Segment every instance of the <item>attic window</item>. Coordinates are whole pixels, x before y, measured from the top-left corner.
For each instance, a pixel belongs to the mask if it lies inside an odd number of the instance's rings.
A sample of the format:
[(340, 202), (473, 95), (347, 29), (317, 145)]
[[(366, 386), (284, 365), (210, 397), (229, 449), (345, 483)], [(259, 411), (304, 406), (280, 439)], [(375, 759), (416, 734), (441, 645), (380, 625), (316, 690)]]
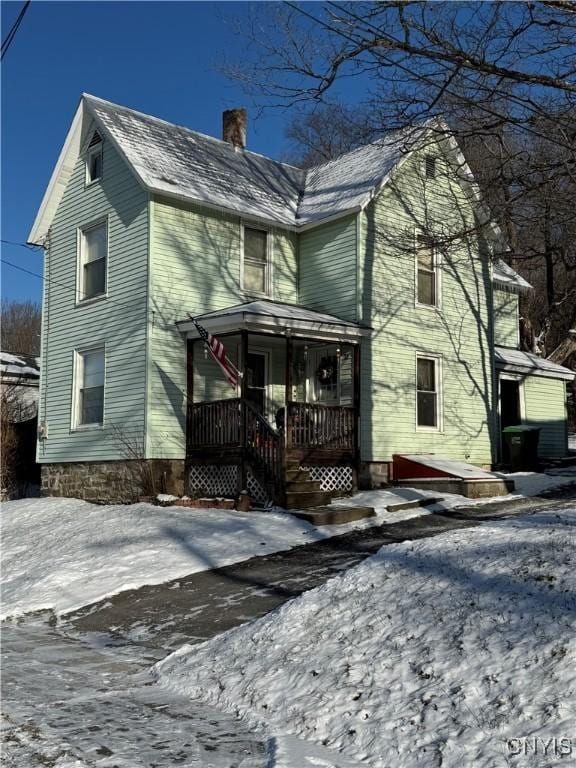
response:
[(432, 155), (427, 155), (425, 158), (425, 177), (432, 179), (436, 178), (436, 172), (437, 158)]
[(101, 179), (102, 177), (102, 140), (98, 132), (94, 132), (88, 147), (86, 159), (86, 184), (91, 184)]

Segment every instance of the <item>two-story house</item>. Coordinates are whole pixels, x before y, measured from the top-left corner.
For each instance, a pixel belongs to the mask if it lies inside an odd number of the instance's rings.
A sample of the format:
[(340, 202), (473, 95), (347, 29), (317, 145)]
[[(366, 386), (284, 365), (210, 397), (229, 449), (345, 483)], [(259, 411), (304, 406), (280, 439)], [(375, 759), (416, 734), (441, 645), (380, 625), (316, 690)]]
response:
[[(530, 286), (491, 254), (502, 251), (502, 236), (481, 206), (473, 180), (456, 143), (436, 122), (389, 136), (306, 172), (246, 150), (244, 110), (225, 112), (223, 141), (84, 94), (28, 239), (45, 248), (39, 450), (45, 493), (103, 499), (126, 494), (127, 467), (143, 467), (170, 492), (234, 494), (246, 486), (256, 498), (274, 497), (294, 506), (320, 502), (321, 494), (305, 496), (311, 478), (324, 491), (385, 483), (393, 454), (425, 452), (491, 467), (499, 460), (501, 424), (524, 418), (543, 426), (542, 451), (549, 456), (564, 454), (566, 437), (564, 385), (570, 371), (518, 351), (518, 295)], [(224, 344), (229, 357), (242, 374), (232, 388), (206, 349), (191, 316)]]

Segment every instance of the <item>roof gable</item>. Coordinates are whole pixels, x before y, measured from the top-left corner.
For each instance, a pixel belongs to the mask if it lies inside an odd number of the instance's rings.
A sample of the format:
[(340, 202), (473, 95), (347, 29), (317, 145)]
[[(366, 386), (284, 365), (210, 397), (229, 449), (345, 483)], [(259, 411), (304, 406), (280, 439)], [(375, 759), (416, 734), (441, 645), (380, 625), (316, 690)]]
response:
[(228, 143), (115, 104), (84, 93), (30, 233), (28, 241), (38, 244), (43, 242), (81, 151), (85, 148), (94, 129), (112, 143), (142, 186), (150, 192), (193, 202), (292, 229), (315, 226), (326, 220), (362, 209), (388, 181), (394, 172), (431, 131), (448, 131), (443, 121), (433, 120), (415, 127), (393, 132), (374, 142), (306, 171), (273, 160), (247, 150), (238, 150)]

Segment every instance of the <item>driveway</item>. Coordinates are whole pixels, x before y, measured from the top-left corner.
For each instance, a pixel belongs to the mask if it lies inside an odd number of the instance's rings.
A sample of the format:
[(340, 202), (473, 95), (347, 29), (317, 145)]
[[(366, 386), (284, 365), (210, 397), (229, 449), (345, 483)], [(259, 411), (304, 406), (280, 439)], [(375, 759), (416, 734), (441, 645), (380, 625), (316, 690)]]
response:
[(407, 540), (433, 536), (460, 528), (479, 525), (483, 521), (530, 512), (564, 503), (563, 500), (576, 498), (576, 485), (540, 496), (458, 508), (441, 513), (429, 514), (399, 522), (355, 531), (323, 541), (297, 547), (290, 550), (251, 559), (237, 564), (199, 573), (164, 584), (127, 591), (68, 616), (68, 621), (76, 632), (110, 632), (116, 639), (169, 651), (185, 643), (198, 642), (265, 614), (292, 598), (323, 583), (378, 551), (382, 546)]
[(57, 768), (123, 768), (183, 766), (190, 768), (254, 768), (278, 766), (297, 768), (322, 764), (350, 768), (354, 763), (319, 746), (279, 734), (259, 731), (200, 702), (191, 701), (155, 686), (148, 670), (152, 664), (183, 643), (200, 641), (260, 616), (305, 591), (319, 585), (376, 552), (383, 545), (411, 539), (433, 536), (452, 530), (478, 525), (484, 520), (565, 506), (566, 500), (576, 498), (575, 487), (543, 497), (459, 509), (349, 533), (345, 535), (159, 585), (126, 592), (69, 615), (57, 624), (48, 613), (5, 623), (2, 628), (3, 764), (11, 768), (50, 766)]

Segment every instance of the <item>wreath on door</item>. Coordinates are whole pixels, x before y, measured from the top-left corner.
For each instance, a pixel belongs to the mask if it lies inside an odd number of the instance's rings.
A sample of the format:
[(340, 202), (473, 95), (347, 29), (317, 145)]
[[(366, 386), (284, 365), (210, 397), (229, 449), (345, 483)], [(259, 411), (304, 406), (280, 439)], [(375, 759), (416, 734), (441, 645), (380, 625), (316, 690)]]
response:
[(333, 359), (329, 357), (325, 357), (320, 359), (320, 362), (316, 372), (316, 377), (319, 383), (325, 385), (330, 383), (334, 383), (335, 379), (336, 369)]

